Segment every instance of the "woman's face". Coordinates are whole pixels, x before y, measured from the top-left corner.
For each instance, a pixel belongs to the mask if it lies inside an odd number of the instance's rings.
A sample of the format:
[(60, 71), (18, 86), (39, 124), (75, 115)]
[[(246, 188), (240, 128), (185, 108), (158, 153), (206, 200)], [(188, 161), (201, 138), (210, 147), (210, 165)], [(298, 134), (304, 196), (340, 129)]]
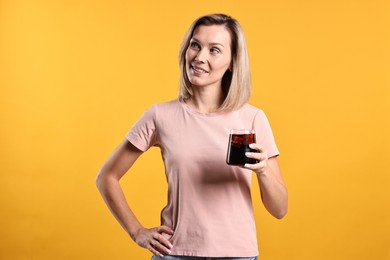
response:
[(221, 87), (222, 78), (226, 71), (230, 68), (231, 62), (231, 35), (223, 25), (215, 25), (207, 26), (201, 25), (196, 28), (190, 41), (190, 44), (186, 52), (186, 72), (189, 80), (193, 86), (203, 87), (212, 86)]

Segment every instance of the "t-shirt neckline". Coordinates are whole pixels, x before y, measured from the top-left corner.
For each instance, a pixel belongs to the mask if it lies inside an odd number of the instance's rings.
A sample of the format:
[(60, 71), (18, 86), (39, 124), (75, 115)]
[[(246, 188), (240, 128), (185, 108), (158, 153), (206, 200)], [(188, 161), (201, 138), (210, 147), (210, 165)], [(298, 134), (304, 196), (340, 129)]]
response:
[(185, 103), (183, 99), (178, 99), (178, 101), (185, 110), (191, 113), (199, 116), (208, 117), (212, 117), (219, 116), (225, 113), (226, 112), (220, 111), (213, 112), (207, 113), (198, 111), (193, 108), (186, 103)]

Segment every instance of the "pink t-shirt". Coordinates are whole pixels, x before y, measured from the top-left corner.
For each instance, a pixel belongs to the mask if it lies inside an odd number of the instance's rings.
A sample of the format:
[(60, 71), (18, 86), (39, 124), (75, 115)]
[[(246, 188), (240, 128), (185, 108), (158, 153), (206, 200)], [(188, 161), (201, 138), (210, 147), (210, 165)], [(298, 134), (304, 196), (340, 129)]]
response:
[(240, 167), (227, 165), (226, 159), (230, 129), (254, 129), (256, 133), (256, 141), (267, 149), (269, 157), (279, 155), (269, 123), (263, 111), (248, 104), (235, 111), (226, 113), (214, 113), (206, 114), (195, 111), (182, 101), (174, 100), (166, 103), (154, 105), (146, 111), (127, 134), (127, 139), (140, 150), (145, 151), (152, 146), (160, 146), (168, 183), (168, 201), (161, 213), (161, 224), (171, 227), (175, 232), (171, 239), (173, 246), (172, 255), (178, 255), (212, 257), (249, 257), (258, 255), (256, 232), (250, 189), (252, 175), (251, 171)]

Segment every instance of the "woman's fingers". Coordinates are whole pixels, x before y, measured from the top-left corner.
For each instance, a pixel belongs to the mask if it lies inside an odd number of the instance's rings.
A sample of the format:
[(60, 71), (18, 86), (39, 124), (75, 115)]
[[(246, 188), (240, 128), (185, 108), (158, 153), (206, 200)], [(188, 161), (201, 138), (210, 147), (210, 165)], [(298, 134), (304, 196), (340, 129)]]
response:
[(249, 144), (249, 146), (250, 148), (255, 150), (260, 153), (262, 153), (266, 152), (265, 148), (259, 144), (255, 143), (251, 143), (253, 144)]
[[(157, 239), (153, 239), (150, 243), (150, 251), (156, 255), (161, 256), (161, 257), (165, 255), (170, 254), (171, 252), (169, 248), (172, 248), (168, 245), (164, 245), (164, 241), (161, 241)], [(169, 242), (168, 244), (170, 244)]]
[(172, 235), (173, 235), (174, 231), (170, 228), (167, 226), (163, 225), (157, 228), (157, 229), (159, 233), (166, 233)]
[(164, 257), (164, 254), (163, 254), (155, 248), (156, 247), (150, 244), (147, 248), (147, 249), (155, 255), (162, 257)]
[(153, 239), (157, 241), (162, 245), (162, 249), (168, 249), (168, 251), (166, 252), (170, 253), (170, 250), (173, 246), (169, 241), (168, 239), (164, 237), (161, 233), (157, 233), (153, 234)]
[(153, 234), (153, 239), (155, 239), (158, 243), (155, 244), (154, 247), (156, 249), (161, 253), (166, 254), (170, 254), (173, 246), (167, 238), (162, 234), (168, 234), (171, 236), (173, 235), (174, 231), (170, 228), (167, 226), (163, 225), (156, 228), (156, 233)]
[(261, 161), (263, 161), (267, 159), (267, 154), (265, 153), (251, 152), (247, 152), (245, 153), (246, 157), (250, 158), (255, 159), (260, 162)]
[(139, 232), (137, 236), (136, 241), (139, 245), (149, 250), (154, 254), (158, 256), (163, 257), (163, 256), (171, 253), (172, 244), (169, 241), (163, 234), (169, 234), (170, 237), (173, 233), (173, 230), (168, 227), (164, 226), (148, 229), (143, 228), (141, 232)]
[(258, 144), (254, 143), (249, 145), (250, 148), (256, 150), (256, 152), (246, 152), (245, 155), (249, 158), (255, 159), (259, 162), (255, 164), (245, 164), (244, 167), (248, 169), (252, 170), (258, 173), (263, 172), (264, 172), (265, 169), (267, 165), (267, 158), (268, 160), (267, 152), (265, 149), (265, 148)]
[(255, 159), (259, 161), (260, 162), (264, 160), (267, 160), (267, 152), (261, 145), (254, 143), (252, 144), (250, 144), (249, 147), (254, 150), (257, 150), (254, 152), (246, 152), (246, 156), (249, 158)]

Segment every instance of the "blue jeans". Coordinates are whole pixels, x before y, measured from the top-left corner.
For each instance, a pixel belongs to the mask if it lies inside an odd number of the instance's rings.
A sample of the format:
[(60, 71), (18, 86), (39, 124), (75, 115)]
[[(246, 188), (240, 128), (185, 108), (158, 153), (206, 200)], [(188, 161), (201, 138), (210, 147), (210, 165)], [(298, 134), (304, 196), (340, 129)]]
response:
[(162, 258), (163, 257), (155, 256), (155, 255), (150, 259), (153, 260), (256, 260), (258, 259), (257, 255), (256, 257), (243, 257), (245, 258), (239, 257), (201, 257), (183, 256), (173, 256), (167, 255)]

